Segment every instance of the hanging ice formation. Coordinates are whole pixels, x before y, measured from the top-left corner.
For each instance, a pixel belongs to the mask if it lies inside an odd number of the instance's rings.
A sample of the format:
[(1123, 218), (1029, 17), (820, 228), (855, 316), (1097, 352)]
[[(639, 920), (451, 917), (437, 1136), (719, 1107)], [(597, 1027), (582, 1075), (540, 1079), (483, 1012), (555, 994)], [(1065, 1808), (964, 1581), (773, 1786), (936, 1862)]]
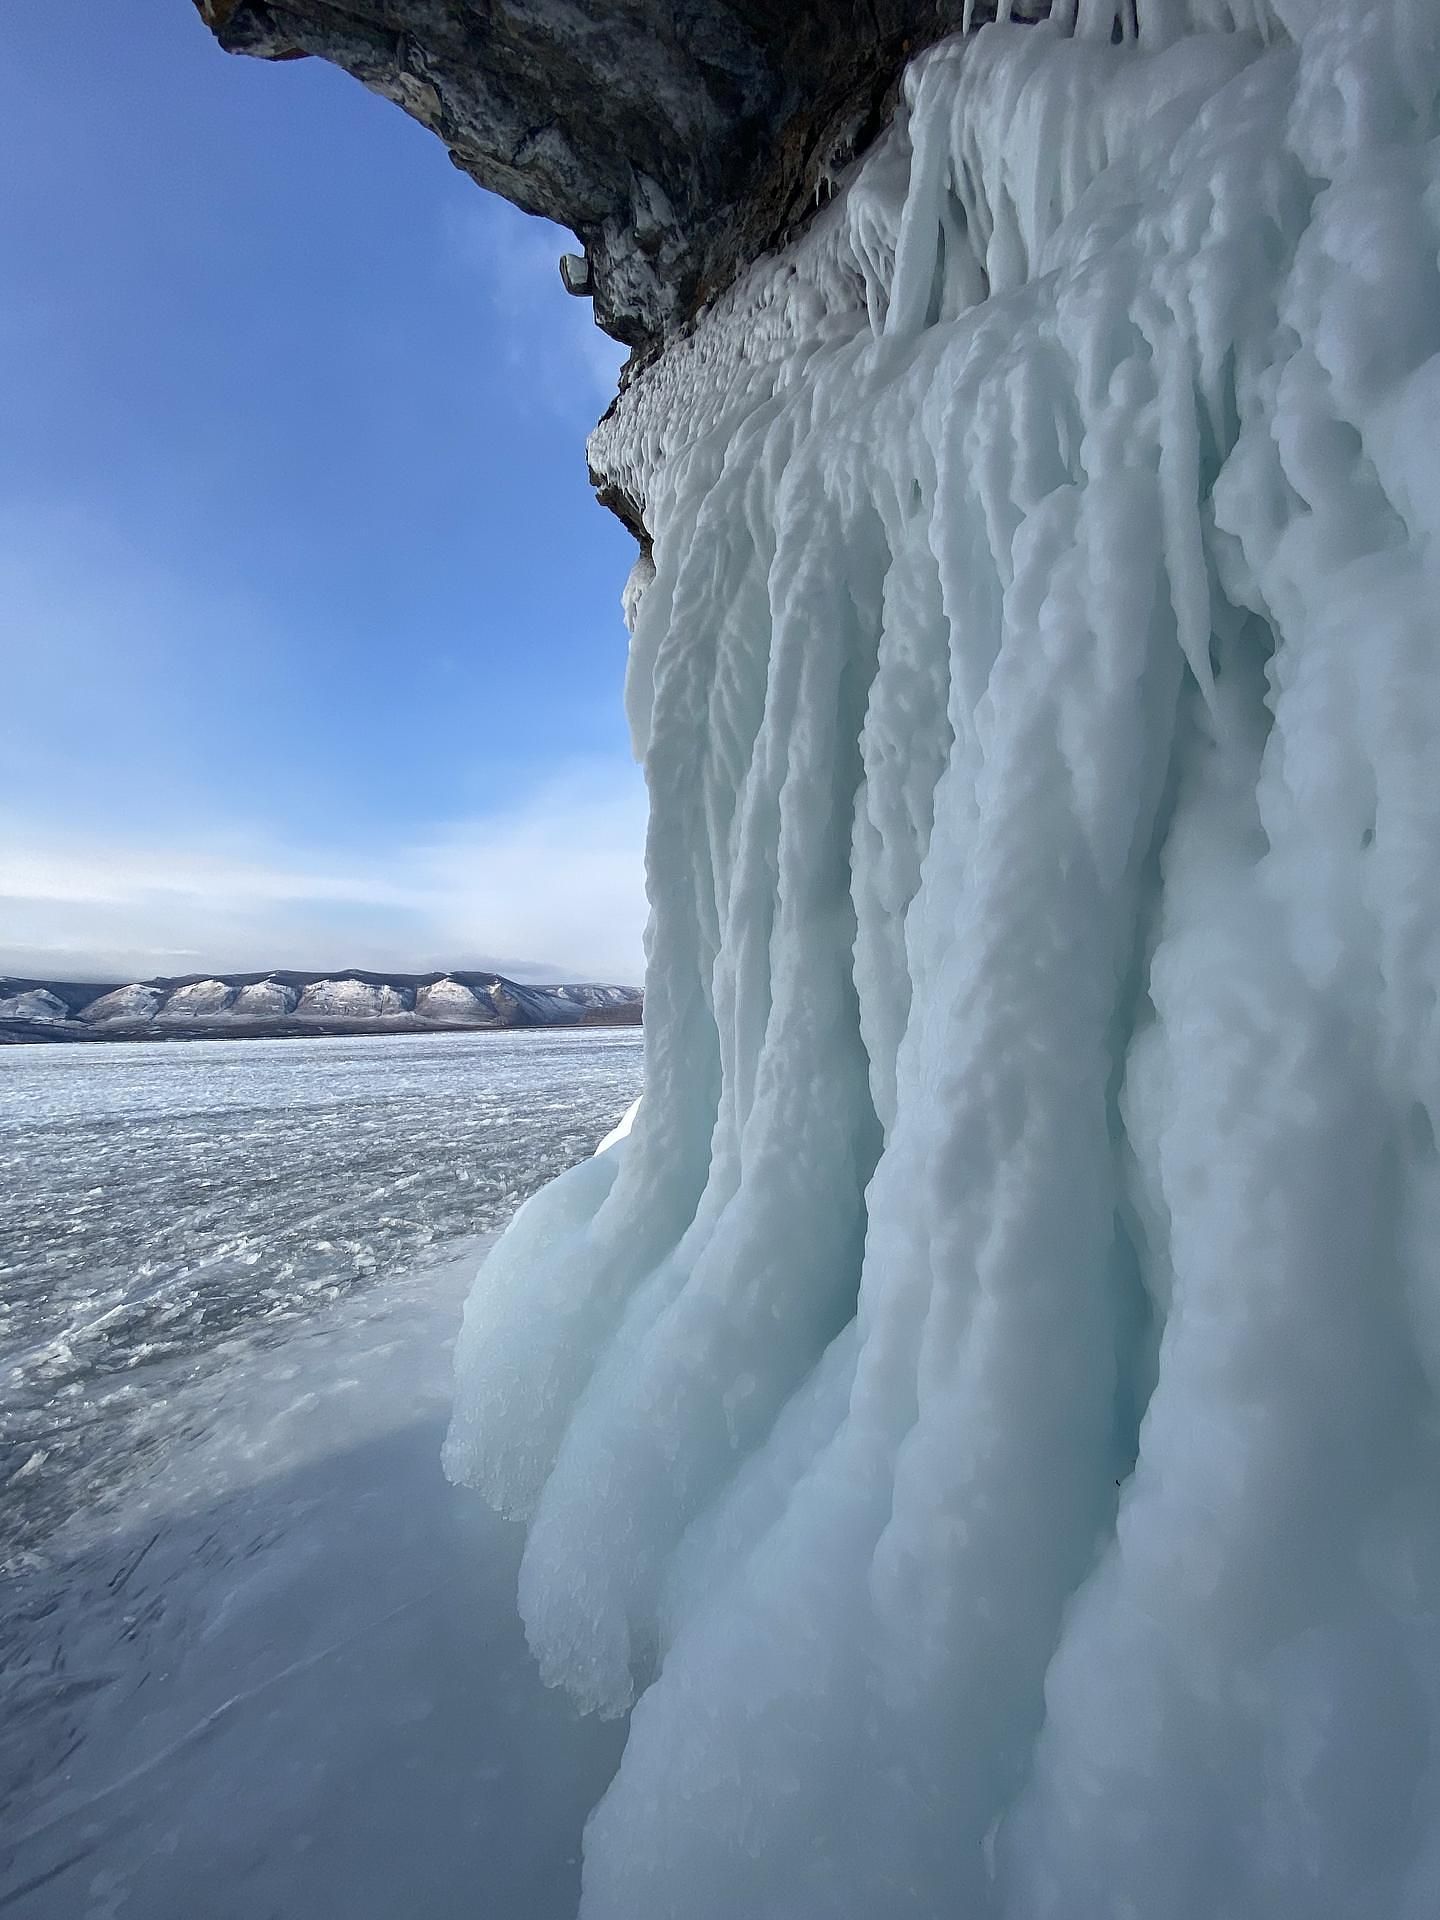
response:
[(633, 387), (594, 443), (596, 463), (643, 506), (654, 562), (637, 581), (629, 701), (652, 792), (647, 1089), (631, 1135), (530, 1202), (485, 1267), (466, 1316), (448, 1468), (529, 1526), (520, 1602), (543, 1671), (590, 1708), (634, 1710), (624, 1761), (586, 1836), (585, 1920), (1110, 1920), (1431, 1920), (1440, 1908), (1440, 548), (1440, 6), (1433, 0), (1096, 4), (1043, 26), (984, 25), (911, 68), (901, 121), (801, 244), (761, 267)]

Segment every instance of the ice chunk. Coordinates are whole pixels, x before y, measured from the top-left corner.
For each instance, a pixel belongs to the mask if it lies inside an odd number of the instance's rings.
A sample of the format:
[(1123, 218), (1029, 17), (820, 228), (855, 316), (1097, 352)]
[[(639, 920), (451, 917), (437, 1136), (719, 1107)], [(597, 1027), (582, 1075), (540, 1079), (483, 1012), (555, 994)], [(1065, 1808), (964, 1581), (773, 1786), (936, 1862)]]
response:
[(601, 1139), (595, 1150), (597, 1154), (604, 1153), (630, 1136), (641, 1103), (638, 1097), (627, 1109), (615, 1126)]

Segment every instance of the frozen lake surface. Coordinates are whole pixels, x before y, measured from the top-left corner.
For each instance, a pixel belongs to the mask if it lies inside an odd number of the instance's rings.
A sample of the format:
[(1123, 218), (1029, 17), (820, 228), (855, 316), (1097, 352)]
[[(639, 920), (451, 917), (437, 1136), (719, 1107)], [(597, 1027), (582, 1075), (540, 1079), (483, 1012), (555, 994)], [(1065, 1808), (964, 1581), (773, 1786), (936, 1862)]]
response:
[(122, 1491), (171, 1435), (171, 1415), (153, 1391), (155, 1363), (174, 1358), (199, 1373), (221, 1363), (227, 1336), (282, 1342), (320, 1307), (427, 1264), (458, 1239), (497, 1231), (531, 1192), (588, 1153), (638, 1091), (642, 1039), (637, 1029), (457, 1035), (0, 1049), (0, 1483), (0, 1558), (40, 1544), (76, 1509), (92, 1514), (116, 1481)]
[(539, 1685), (514, 1612), (519, 1533), (443, 1482), (437, 1461), (450, 1399), (449, 1356), (461, 1304), (489, 1239), (533, 1188), (588, 1152), (639, 1090), (640, 1034), (621, 1031), (15, 1050), (0, 1055), (1, 1535), (6, 1552), (0, 1613), (0, 1913), (28, 1916), (323, 1920), (323, 1916), (569, 1916), (577, 1899), (580, 1826), (618, 1759), (620, 1728), (583, 1720)]

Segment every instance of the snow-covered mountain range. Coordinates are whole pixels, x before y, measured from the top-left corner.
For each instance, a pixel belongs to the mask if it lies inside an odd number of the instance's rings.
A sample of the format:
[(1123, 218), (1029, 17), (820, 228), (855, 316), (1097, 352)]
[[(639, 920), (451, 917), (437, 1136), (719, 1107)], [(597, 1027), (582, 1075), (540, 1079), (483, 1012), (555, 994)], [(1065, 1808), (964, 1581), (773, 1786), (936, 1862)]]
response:
[(0, 976), (0, 1041), (125, 1039), (142, 1035), (186, 1037), (444, 1030), (639, 1023), (642, 1001), (639, 989), (601, 984), (530, 985), (485, 971), (389, 975), (349, 969), (329, 974), (276, 970), (266, 973), (198, 975), (116, 984), (32, 980)]

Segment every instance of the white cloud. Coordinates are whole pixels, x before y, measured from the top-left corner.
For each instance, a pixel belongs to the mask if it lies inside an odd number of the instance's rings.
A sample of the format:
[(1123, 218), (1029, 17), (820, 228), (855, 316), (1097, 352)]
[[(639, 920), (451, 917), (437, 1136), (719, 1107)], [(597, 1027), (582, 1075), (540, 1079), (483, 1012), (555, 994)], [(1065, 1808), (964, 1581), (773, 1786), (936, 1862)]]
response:
[(644, 794), (638, 771), (628, 766), (596, 763), (568, 768), (498, 813), (437, 825), (412, 844), (378, 845), (364, 853), (287, 846), (238, 831), (200, 843), (161, 844), (56, 832), (42, 819), (10, 814), (0, 819), (0, 969), (10, 974), (92, 978), (265, 968), (494, 966), (524, 975), (638, 982), (642, 971)]

